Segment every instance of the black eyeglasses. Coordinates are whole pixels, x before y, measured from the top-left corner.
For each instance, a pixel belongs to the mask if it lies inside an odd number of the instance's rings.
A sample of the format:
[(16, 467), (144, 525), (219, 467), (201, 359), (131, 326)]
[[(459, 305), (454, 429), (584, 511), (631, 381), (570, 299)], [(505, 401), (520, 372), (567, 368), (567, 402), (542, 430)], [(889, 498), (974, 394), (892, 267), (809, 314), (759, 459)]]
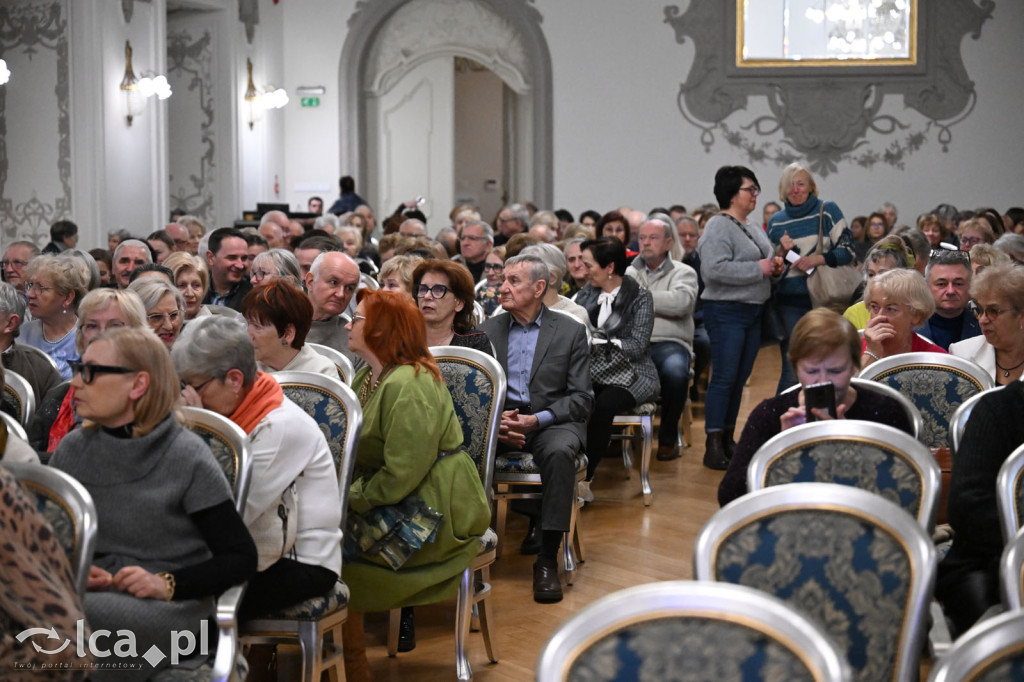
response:
[(753, 196), (759, 195), (761, 191), (760, 187), (756, 185), (750, 185), (752, 186), (743, 187), (739, 188), (740, 191), (744, 191), (749, 193)]
[(434, 299), (441, 299), (446, 295), (449, 289), (447, 286), (438, 284), (437, 285), (429, 286), (421, 284), (417, 287), (416, 292), (417, 298), (423, 298), (429, 292)]
[(499, 264), (485, 263), (484, 268), (485, 271), (499, 271), (497, 272), (503, 271), (504, 267), (503, 264)]
[(81, 374), (84, 384), (92, 384), (95, 378), (97, 373), (118, 374), (130, 374), (139, 371), (133, 369), (121, 366), (114, 366), (88, 363), (76, 362), (73, 361), (68, 363), (74, 374)]

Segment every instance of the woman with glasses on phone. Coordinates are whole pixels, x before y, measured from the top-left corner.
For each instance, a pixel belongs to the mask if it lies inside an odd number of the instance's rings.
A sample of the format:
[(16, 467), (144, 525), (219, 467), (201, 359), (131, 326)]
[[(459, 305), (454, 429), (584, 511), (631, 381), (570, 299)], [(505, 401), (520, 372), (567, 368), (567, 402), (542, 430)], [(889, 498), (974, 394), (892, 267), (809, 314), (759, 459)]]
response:
[(972, 299), (968, 306), (980, 324), (982, 335), (951, 344), (949, 350), (951, 354), (971, 360), (993, 376), (997, 384), (1001, 385), (1020, 380), (1024, 374), (1024, 269), (1013, 265), (1003, 264), (986, 267), (971, 283), (970, 292)]
[(428, 346), (440, 346), (451, 345), (473, 348), (494, 356), (487, 334), (475, 328), (474, 313), (474, 289), (471, 275), (465, 267), (452, 261), (438, 260), (429, 260), (421, 263), (413, 270), (412, 287), (416, 301), (426, 324)]
[(86, 295), (91, 275), (88, 268), (81, 259), (70, 256), (39, 256), (31, 260), (26, 271), (26, 285), (27, 307), (33, 319), (21, 327), (20, 334), (22, 342), (42, 350), (55, 360), (62, 380), (71, 379), (70, 361), (77, 361), (80, 357), (76, 345), (75, 332), (78, 319), (76, 312), (80, 301)]
[[(836, 204), (819, 198), (816, 183), (808, 168), (796, 161), (785, 168), (779, 180), (779, 197), (786, 205), (769, 219), (767, 233), (778, 255), (787, 260), (787, 267), (775, 293), (775, 300), (786, 330), (786, 336), (780, 344), (782, 367), (777, 393), (796, 383), (796, 378), (788, 357), (789, 338), (795, 325), (813, 307), (808, 287), (809, 272), (818, 267), (834, 268), (852, 263), (855, 258), (852, 236), (842, 212)], [(818, 246), (819, 225), (822, 233), (821, 249)]]
[[(82, 428), (66, 435), (49, 464), (73, 476), (89, 491), (96, 506), (98, 535), (84, 602), (85, 615), (94, 631), (131, 630), (138, 654), (166, 647), (173, 630), (200, 636), (201, 621), (211, 615), (217, 594), (252, 577), (256, 567), (256, 548), (235, 507), (228, 481), (203, 441), (180, 425), (174, 415), (179, 393), (178, 377), (166, 348), (149, 329), (111, 329), (98, 335), (85, 350), (81, 363), (75, 362), (72, 383), (75, 408), (84, 421)], [(92, 680), (144, 680), (171, 663), (165, 657), (154, 666), (147, 664), (136, 670), (92, 671)]]
[(177, 339), (182, 327), (185, 315), (185, 303), (181, 292), (163, 277), (145, 277), (137, 279), (129, 285), (128, 289), (138, 295), (146, 310), (146, 319), (149, 326), (169, 350)]
[(755, 208), (760, 187), (754, 172), (742, 166), (723, 166), (715, 174), (714, 194), (722, 210), (709, 219), (697, 247), (705, 289), (702, 294), (704, 322), (711, 340), (713, 369), (705, 402), (705, 423), (706, 439), (704, 466), (719, 470), (726, 469), (734, 446), (733, 437), (745, 383), (751, 372), (760, 348), (762, 308), (771, 294), (771, 277), (782, 272), (784, 265), (782, 258), (773, 255), (773, 247), (759, 224), (747, 220)]

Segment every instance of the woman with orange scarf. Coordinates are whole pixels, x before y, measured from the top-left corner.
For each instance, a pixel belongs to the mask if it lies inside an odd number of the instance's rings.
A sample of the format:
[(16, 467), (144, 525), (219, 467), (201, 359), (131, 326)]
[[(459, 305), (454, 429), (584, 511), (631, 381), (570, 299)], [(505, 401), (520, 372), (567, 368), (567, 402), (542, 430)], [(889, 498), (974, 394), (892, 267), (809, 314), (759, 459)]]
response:
[(257, 371), (253, 345), (243, 321), (221, 315), (196, 319), (186, 327), (172, 351), (172, 358), (185, 385), (182, 394), (186, 404), (203, 407), (230, 418), (248, 434), (253, 460), (252, 478), (243, 518), (255, 540), (259, 554), (258, 575), (250, 581), (241, 608), (241, 618), (259, 617), (329, 592), (340, 574), (341, 558), (340, 501), (337, 476), (327, 442), (315, 421), (285, 396), (273, 376)]

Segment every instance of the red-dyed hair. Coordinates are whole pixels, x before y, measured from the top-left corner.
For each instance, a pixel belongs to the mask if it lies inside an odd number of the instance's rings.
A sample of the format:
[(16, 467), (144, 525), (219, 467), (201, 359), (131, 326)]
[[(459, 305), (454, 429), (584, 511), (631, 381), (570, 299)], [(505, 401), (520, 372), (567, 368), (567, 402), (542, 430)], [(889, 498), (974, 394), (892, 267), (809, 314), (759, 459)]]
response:
[(363, 338), (366, 345), (384, 365), (412, 364), (418, 372), (421, 367), (426, 369), (440, 382), (442, 376), (427, 346), (425, 321), (412, 298), (406, 294), (381, 290), (362, 289), (357, 292), (357, 301), (363, 304), (365, 314)]

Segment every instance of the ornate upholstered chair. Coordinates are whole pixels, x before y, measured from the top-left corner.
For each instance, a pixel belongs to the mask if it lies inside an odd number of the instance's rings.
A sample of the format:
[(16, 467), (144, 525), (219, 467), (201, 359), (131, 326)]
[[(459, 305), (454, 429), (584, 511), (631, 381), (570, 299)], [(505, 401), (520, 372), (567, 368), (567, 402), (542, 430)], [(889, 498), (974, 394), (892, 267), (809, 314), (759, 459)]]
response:
[[(492, 497), (492, 480), (503, 401), (507, 385), (504, 371), (494, 358), (474, 349), (448, 346), (430, 348), (449, 390), (464, 434), (463, 445), (476, 464), (489, 501)], [(489, 528), (481, 540), (477, 557), (463, 573), (456, 601), (456, 620), (455, 645), (457, 678), (461, 680), (472, 679), (472, 670), (466, 652), (472, 609), (475, 604), (478, 608), (481, 631), (490, 662), (498, 661), (497, 646), (493, 640), (487, 605), (492, 588), (488, 570), (496, 559), (497, 534)], [(388, 653), (393, 656), (397, 651), (398, 640), (399, 608), (391, 611), (388, 638)]]
[[(868, 392), (890, 398), (899, 403), (906, 413), (907, 417), (911, 424), (911, 436), (918, 438), (923, 428), (923, 420), (921, 414), (911, 401), (901, 393), (886, 384), (860, 378), (853, 377), (850, 384), (857, 392)], [(802, 389), (802, 384), (796, 384), (782, 391), (785, 393), (789, 393)]]
[[(242, 638), (244, 642), (261, 643), (298, 640), (302, 651), (302, 679), (306, 682), (319, 682), (322, 672), (328, 671), (333, 678), (344, 678), (341, 627), (347, 617), (348, 588), (340, 578), (329, 593), (264, 617), (241, 623)], [(345, 527), (348, 495), (362, 423), (362, 411), (355, 393), (346, 385), (330, 377), (308, 372), (281, 372), (274, 375), (283, 388), (285, 395), (316, 420), (328, 443), (337, 468), (341, 506), (341, 528)]]
[(350, 359), (341, 352), (328, 346), (316, 343), (306, 342), (305, 344), (319, 354), (331, 360), (335, 365), (342, 383), (351, 386), (352, 381), (355, 373), (353, 365)]
[(1001, 588), (1003, 603), (1007, 610), (1024, 610), (1024, 529), (1017, 532), (1004, 548), (1000, 564)]
[(980, 392), (964, 401), (954, 412), (949, 425), (950, 453), (954, 458), (960, 446), (966, 426), (974, 407), (980, 400), (985, 395), (992, 390), (996, 390), (999, 387)]
[(36, 406), (36, 397), (31, 386), (24, 377), (11, 370), (5, 370), (5, 383), (3, 395), (3, 402), (12, 407), (22, 425), (27, 426)]
[(776, 595), (815, 621), (845, 650), (856, 680), (867, 682), (916, 679), (925, 630), (923, 617), (930, 601), (935, 577), (936, 551), (929, 535), (909, 514), (882, 497), (853, 487), (822, 483), (795, 483), (754, 491), (719, 510), (699, 533), (694, 552), (695, 576), (699, 579), (742, 584)]
[(538, 682), (602, 680), (683, 679), (677, 671), (686, 670), (686, 679), (743, 681), (766, 680), (809, 680), (828, 681), (851, 680), (851, 670), (843, 652), (816, 623), (781, 600), (756, 589), (724, 583), (686, 581), (669, 581), (636, 586), (608, 595), (578, 612), (555, 632), (543, 649), (536, 669)]
[(1001, 520), (1004, 540), (1008, 541), (1014, 537), (1022, 526), (1024, 509), (1024, 444), (1012, 452), (1003, 463), (997, 477), (996, 488), (998, 507)]
[(62, 471), (41, 464), (21, 462), (3, 462), (5, 466), (36, 499), (38, 509), (50, 524), (71, 565), (75, 577), (77, 593), (84, 595), (96, 542), (98, 518), (91, 495), (77, 480)]
[[(631, 475), (632, 465), (632, 458), (630, 452), (630, 445), (639, 438), (642, 449), (640, 455), (640, 474), (644, 505), (649, 506), (654, 498), (649, 480), (650, 461), (653, 442), (653, 417), (657, 406), (653, 403), (645, 403), (636, 407), (630, 414), (616, 415), (613, 420), (613, 427), (625, 427), (621, 433), (613, 434), (612, 438), (622, 440), (622, 450), (623, 462), (628, 479)], [(639, 435), (635, 432), (639, 428)]]
[(998, 615), (981, 621), (961, 636), (947, 653), (939, 659), (929, 675), (928, 682), (992, 682), (1024, 679), (1024, 611), (1019, 610)]
[(856, 487), (881, 496), (896, 504), (914, 516), (929, 533), (934, 526), (940, 485), (939, 468), (928, 448), (905, 432), (889, 426), (872, 422), (849, 420), (816, 421), (787, 429), (769, 440), (755, 453), (748, 468), (748, 490), (752, 491), (787, 483), (806, 482), (836, 483)]
[(949, 425), (955, 411), (962, 403), (977, 393), (992, 388), (994, 384), (991, 376), (975, 363), (960, 357), (939, 353), (906, 353), (878, 360), (862, 370), (858, 377), (887, 384), (911, 400), (921, 414), (923, 421), (923, 428), (918, 438), (929, 447), (950, 447)]

